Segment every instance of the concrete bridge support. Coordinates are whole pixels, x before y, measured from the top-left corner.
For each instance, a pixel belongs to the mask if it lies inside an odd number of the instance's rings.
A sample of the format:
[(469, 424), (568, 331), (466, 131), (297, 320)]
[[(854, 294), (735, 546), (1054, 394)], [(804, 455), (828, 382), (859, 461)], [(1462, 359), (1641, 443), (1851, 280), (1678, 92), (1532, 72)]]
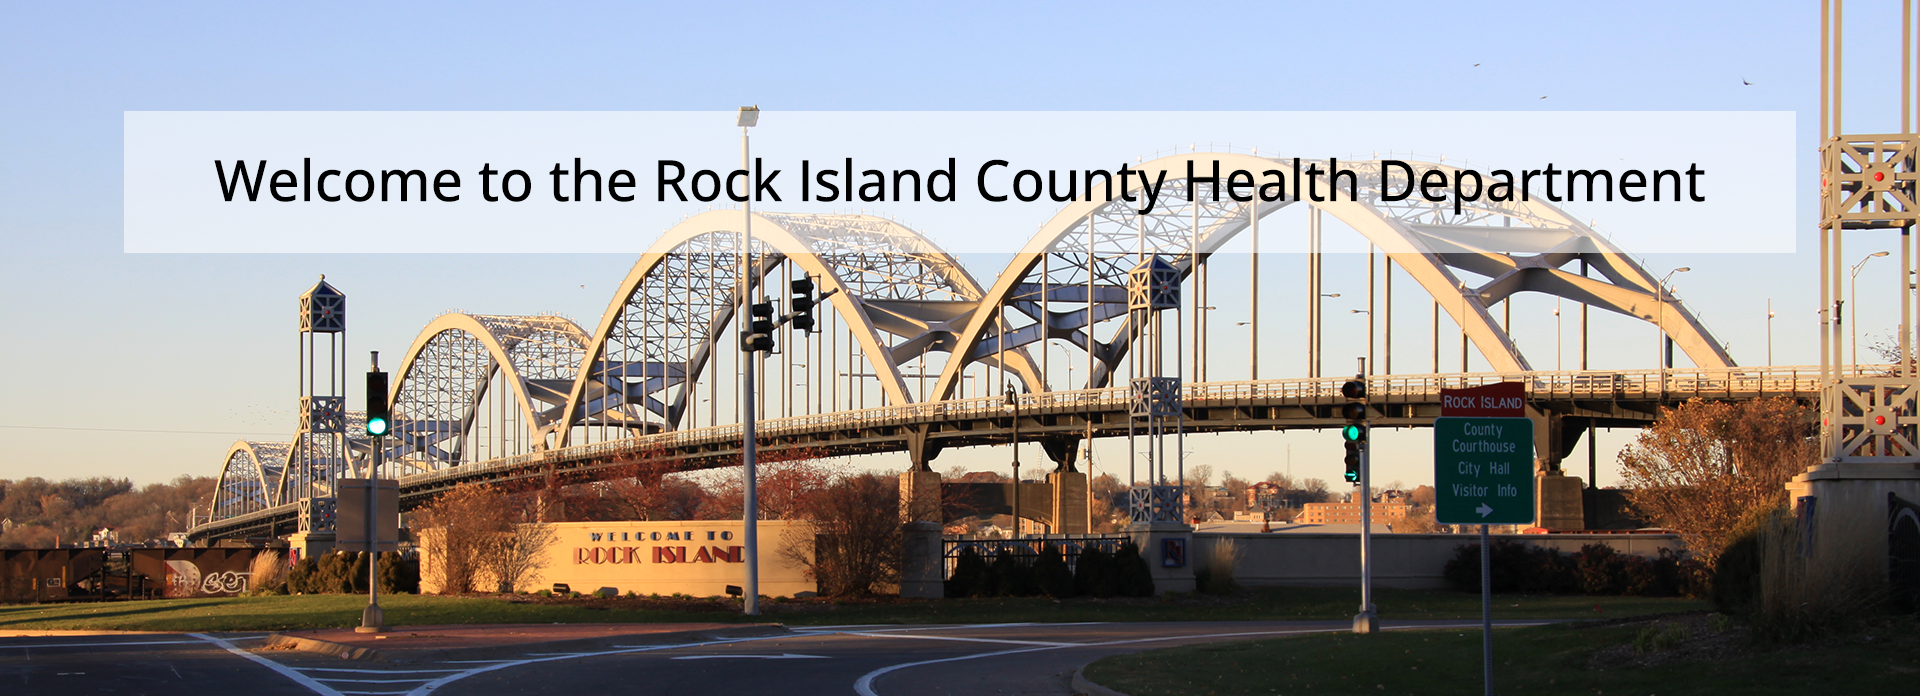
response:
[(1560, 466), (1587, 427), (1580, 419), (1569, 420), (1564, 414), (1530, 405), (1527, 412), (1535, 427), (1535, 474), (1536, 505), (1535, 526), (1553, 530), (1579, 530), (1585, 527), (1582, 478), (1567, 475)]

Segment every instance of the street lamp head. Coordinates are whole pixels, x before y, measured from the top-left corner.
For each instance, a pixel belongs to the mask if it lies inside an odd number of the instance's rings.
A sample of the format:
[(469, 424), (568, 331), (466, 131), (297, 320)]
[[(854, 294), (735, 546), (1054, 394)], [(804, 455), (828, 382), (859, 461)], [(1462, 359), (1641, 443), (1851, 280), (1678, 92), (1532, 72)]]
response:
[(1322, 297), (1333, 298), (1338, 298), (1341, 296), (1340, 293), (1332, 293), (1330, 294), (1322, 294)]
[(755, 106), (744, 106), (739, 108), (737, 119), (737, 126), (744, 128), (756, 126), (760, 111), (756, 104)]
[(1673, 272), (1680, 273), (1688, 272), (1692, 269), (1689, 267), (1684, 266), (1673, 269)]
[(1370, 314), (1370, 310), (1356, 309), (1352, 309), (1349, 313), (1358, 314)]
[(1884, 251), (1873, 252), (1870, 256), (1875, 258), (1888, 256), (1890, 252), (1882, 250)]

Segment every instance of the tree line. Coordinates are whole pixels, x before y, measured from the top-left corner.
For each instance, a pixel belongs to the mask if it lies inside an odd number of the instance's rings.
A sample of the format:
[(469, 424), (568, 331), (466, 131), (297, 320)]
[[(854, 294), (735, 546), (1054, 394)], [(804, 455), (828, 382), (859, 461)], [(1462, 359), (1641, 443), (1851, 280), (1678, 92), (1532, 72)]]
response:
[(51, 548), (57, 544), (69, 546), (88, 541), (100, 528), (112, 528), (120, 544), (137, 544), (164, 540), (168, 533), (187, 531), (193, 507), (206, 505), (216, 483), (212, 477), (180, 476), (169, 482), (137, 486), (128, 478), (91, 477), (52, 481), (35, 476), (17, 480), (0, 479), (0, 548)]

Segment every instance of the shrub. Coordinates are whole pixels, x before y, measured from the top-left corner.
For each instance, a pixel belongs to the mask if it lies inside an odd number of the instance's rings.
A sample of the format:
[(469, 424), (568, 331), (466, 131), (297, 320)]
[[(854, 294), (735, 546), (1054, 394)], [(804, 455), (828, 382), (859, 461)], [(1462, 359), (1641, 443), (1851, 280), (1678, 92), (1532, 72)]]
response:
[(1032, 568), (1032, 573), (1037, 590), (1042, 594), (1055, 598), (1064, 598), (1073, 596), (1075, 587), (1074, 576), (1065, 562), (1064, 557), (1059, 547), (1053, 544), (1043, 544)]
[(321, 592), (317, 584), (319, 572), (318, 562), (314, 557), (308, 556), (297, 561), (288, 573), (288, 587), (291, 592), (299, 594), (317, 594)]
[(381, 592), (391, 594), (418, 594), (420, 581), (419, 558), (412, 556), (403, 556), (394, 552), (380, 555), (379, 568)]
[(944, 584), (944, 595), (950, 598), (956, 598), (974, 596), (983, 596), (991, 592), (991, 579), (986, 561), (973, 547), (969, 546), (962, 549), (956, 559), (954, 571)]
[(1039, 593), (1032, 566), (1020, 565), (1008, 550), (1002, 549), (996, 553), (991, 566), (991, 572), (994, 582), (993, 594), (1001, 596), (1032, 596)]
[(1601, 595), (1621, 593), (1623, 576), (1621, 569), (1625, 560), (1608, 545), (1595, 543), (1584, 545), (1576, 556), (1578, 560), (1580, 590), (1587, 594)]
[[(1705, 573), (1702, 564), (1664, 550), (1659, 560), (1619, 553), (1604, 544), (1587, 544), (1575, 555), (1518, 541), (1494, 539), (1491, 553), (1491, 583), (1493, 591), (1545, 594), (1570, 594), (1660, 596), (1675, 594), (1685, 588), (1697, 594)], [(1455, 556), (1445, 564), (1443, 573), (1449, 585), (1460, 591), (1477, 592), (1480, 588), (1480, 544), (1472, 543), (1456, 547)]]
[(1235, 566), (1239, 560), (1240, 552), (1236, 541), (1230, 537), (1222, 537), (1217, 539), (1209, 548), (1208, 552), (1195, 570), (1196, 589), (1201, 592), (1212, 594), (1231, 594), (1239, 588), (1234, 572)]
[(1155, 594), (1151, 571), (1146, 561), (1141, 555), (1138, 547), (1130, 540), (1121, 544), (1113, 557), (1117, 595), (1133, 597), (1150, 597)]
[(1683, 642), (1689, 637), (1689, 631), (1684, 623), (1672, 623), (1664, 626), (1652, 626), (1644, 628), (1637, 632), (1633, 642), (1633, 647), (1636, 654), (1642, 655), (1667, 649)]
[(1786, 524), (1787, 518), (1785, 507), (1772, 507), (1755, 511), (1742, 519), (1728, 535), (1729, 541), (1713, 564), (1710, 596), (1721, 613), (1744, 614), (1751, 610), (1759, 594), (1762, 552), (1762, 532), (1766, 527)]
[(250, 562), (249, 592), (259, 594), (286, 594), (286, 582), (287, 568), (279, 551), (272, 550), (261, 550)]
[(1759, 537), (1760, 561), (1759, 586), (1749, 618), (1756, 637), (1766, 641), (1790, 643), (1842, 632), (1880, 608), (1887, 595), (1887, 562), (1877, 538), (1885, 534), (1883, 523), (1871, 512), (1836, 508), (1821, 510), (1812, 538), (1806, 538), (1782, 511), (1777, 522), (1763, 525)]
[(1112, 597), (1118, 594), (1118, 581), (1112, 556), (1097, 546), (1090, 545), (1083, 548), (1077, 559), (1074, 569), (1074, 586), (1077, 594), (1102, 598)]

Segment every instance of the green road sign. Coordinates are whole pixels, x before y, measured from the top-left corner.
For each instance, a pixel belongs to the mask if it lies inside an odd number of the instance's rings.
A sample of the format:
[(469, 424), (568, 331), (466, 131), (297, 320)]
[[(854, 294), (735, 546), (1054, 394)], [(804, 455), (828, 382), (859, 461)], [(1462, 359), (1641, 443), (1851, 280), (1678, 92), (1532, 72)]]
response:
[(1442, 524), (1525, 524), (1533, 522), (1535, 516), (1534, 459), (1534, 427), (1532, 419), (1508, 417), (1439, 417), (1434, 423), (1436, 518)]

